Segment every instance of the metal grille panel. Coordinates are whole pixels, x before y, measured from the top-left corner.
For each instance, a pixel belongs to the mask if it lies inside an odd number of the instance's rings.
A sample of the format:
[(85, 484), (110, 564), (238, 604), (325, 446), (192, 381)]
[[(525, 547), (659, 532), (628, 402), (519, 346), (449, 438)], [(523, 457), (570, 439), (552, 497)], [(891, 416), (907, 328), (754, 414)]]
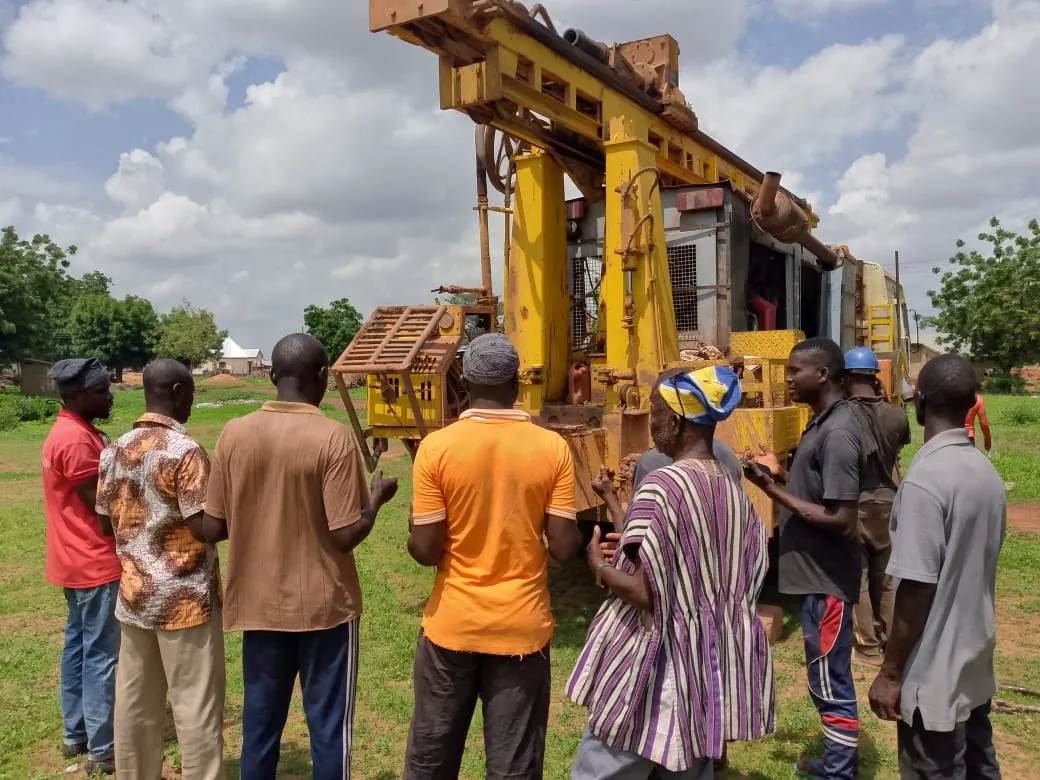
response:
[(602, 258), (598, 256), (592, 257), (579, 257), (574, 257), (572, 265), (571, 323), (572, 347), (577, 350), (587, 349), (595, 340), (599, 310), (599, 297), (602, 274)]
[(681, 333), (698, 330), (696, 245), (691, 244), (668, 246), (667, 252), (669, 271), (677, 330)]

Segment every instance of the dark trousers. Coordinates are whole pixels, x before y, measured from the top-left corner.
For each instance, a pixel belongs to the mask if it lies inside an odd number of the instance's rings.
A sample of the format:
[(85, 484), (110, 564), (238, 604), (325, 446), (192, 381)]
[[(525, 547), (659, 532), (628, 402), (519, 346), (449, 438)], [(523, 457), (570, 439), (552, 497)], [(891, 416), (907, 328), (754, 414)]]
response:
[(541, 780), (550, 695), (550, 667), (549, 648), (526, 656), (502, 656), (452, 651), (439, 647), (420, 634), (414, 664), (415, 705), (408, 741), (404, 780), (451, 780), (458, 777), (466, 739), (477, 699), (482, 700), (487, 780)]
[(854, 780), (858, 773), (858, 745), (859, 725), (856, 695), (851, 665), (851, 653), (854, 640), (852, 627), (851, 604), (827, 595), (806, 595), (803, 601), (801, 616), (810, 694), (821, 718), (824, 742), (823, 775), (831, 780)]
[(331, 629), (303, 632), (245, 631), (243, 639), (243, 670), (244, 682), (243, 739), (240, 770), (242, 780), (275, 780), (280, 754), (280, 743), (296, 679), (299, 675), (311, 744), (312, 776), (315, 780), (342, 780), (349, 777), (358, 664), (359, 633), (358, 620), (353, 620)]
[(913, 725), (898, 722), (898, 744), (900, 775), (903, 780), (1001, 780), (1001, 775), (993, 740), (993, 733), (989, 718), (991, 704), (987, 702), (972, 710), (968, 720), (949, 732), (926, 731), (919, 711), (915, 711)]

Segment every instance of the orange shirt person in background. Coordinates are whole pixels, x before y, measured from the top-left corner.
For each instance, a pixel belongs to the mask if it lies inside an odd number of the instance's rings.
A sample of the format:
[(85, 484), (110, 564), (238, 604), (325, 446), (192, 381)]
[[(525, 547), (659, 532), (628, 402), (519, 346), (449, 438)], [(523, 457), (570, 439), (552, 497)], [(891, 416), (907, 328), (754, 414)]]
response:
[(965, 423), (970, 441), (975, 445), (975, 421), (978, 417), (978, 423), (982, 431), (984, 439), (984, 447), (987, 452), (991, 450), (991, 433), (987, 414), (984, 401), (981, 395), (976, 395), (976, 399), (975, 403), (968, 412)]
[(514, 409), (519, 389), (519, 355), (503, 334), (486, 334), (472, 341), (463, 359), (463, 375), (469, 391), (470, 407), (457, 422), (424, 438), (415, 457), (409, 554), (420, 564), (438, 568), (433, 592), (425, 608), (414, 664), (415, 705), (407, 747), (404, 780), (440, 780), (457, 777), (476, 702), (482, 700), (487, 779), (541, 780), (550, 697), (549, 647), (554, 627), (548, 587), (548, 556), (562, 562), (581, 550), (582, 537), (576, 523), (574, 469), (568, 445), (560, 434), (534, 424), (526, 412)]

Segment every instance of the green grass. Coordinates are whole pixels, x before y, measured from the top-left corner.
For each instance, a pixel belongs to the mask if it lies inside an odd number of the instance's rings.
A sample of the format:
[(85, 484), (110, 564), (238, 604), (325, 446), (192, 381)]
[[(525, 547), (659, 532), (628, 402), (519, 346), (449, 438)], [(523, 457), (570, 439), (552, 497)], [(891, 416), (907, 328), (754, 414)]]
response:
[[(0, 434), (0, 714), (0, 780), (59, 777), (66, 765), (59, 754), (60, 720), (57, 703), (58, 661), (65, 610), (61, 593), (43, 581), (44, 524), (38, 470), (39, 450), (49, 425), (27, 424)], [(391, 780), (400, 776), (411, 709), (411, 666), (422, 606), (432, 584), (432, 572), (414, 565), (405, 552), (410, 477), (407, 457), (397, 448), (384, 458), (385, 471), (401, 479), (401, 492), (357, 554), (364, 599), (354, 776), (369, 780)], [(787, 606), (785, 638), (774, 647), (778, 697), (777, 734), (758, 742), (731, 746), (731, 778), (790, 778), (790, 763), (805, 754), (819, 755), (818, 720), (805, 689), (801, 643), (793, 601), (779, 601), (772, 591), (762, 600)], [(553, 700), (546, 756), (546, 779), (565, 779), (584, 725), (585, 712), (565, 701), (562, 688), (585, 638), (586, 628), (602, 596), (584, 566), (578, 563), (551, 571), (554, 610), (559, 624), (553, 646)], [(1000, 639), (996, 666), (1002, 681), (1040, 689), (1040, 583), (1040, 534), (1011, 532), (1005, 545), (998, 582)], [(1033, 756), (1040, 747), (1040, 718), (1012, 715), (994, 717), (1006, 777), (1035, 777)], [(864, 705), (869, 676), (856, 672), (863, 724), (862, 778), (897, 778), (893, 726), (878, 722)], [(240, 634), (227, 636), (228, 690), (226, 735), (230, 777), (237, 775), (242, 689)], [(296, 700), (284, 736), (280, 778), (309, 778), (308, 739), (301, 706)], [(994, 435), (1001, 457), (1022, 457), (1036, 469), (1040, 443), (1036, 429), (995, 426)], [(256, 405), (232, 404), (195, 411), (188, 429), (211, 449), (225, 421), (255, 409)], [(140, 390), (119, 391), (112, 419), (102, 426), (112, 437), (121, 434), (144, 409)], [(198, 403), (270, 398), (269, 384), (249, 383), (237, 388), (200, 388)], [(479, 712), (472, 730), (461, 776), (470, 780), (483, 777)], [(172, 766), (180, 763), (176, 743), (171, 741), (167, 753)], [(994, 419), (1001, 399), (987, 399)], [(345, 413), (330, 406), (330, 414), (345, 421)], [(1024, 488), (1024, 498), (1037, 495)]]

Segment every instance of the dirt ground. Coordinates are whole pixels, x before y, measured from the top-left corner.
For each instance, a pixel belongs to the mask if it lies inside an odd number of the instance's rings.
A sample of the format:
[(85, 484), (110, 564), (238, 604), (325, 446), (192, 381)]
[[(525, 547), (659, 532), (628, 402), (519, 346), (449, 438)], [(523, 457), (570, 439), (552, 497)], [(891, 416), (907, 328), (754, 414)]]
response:
[(1008, 527), (1018, 530), (1040, 532), (1040, 502), (1013, 504), (1008, 506)]

